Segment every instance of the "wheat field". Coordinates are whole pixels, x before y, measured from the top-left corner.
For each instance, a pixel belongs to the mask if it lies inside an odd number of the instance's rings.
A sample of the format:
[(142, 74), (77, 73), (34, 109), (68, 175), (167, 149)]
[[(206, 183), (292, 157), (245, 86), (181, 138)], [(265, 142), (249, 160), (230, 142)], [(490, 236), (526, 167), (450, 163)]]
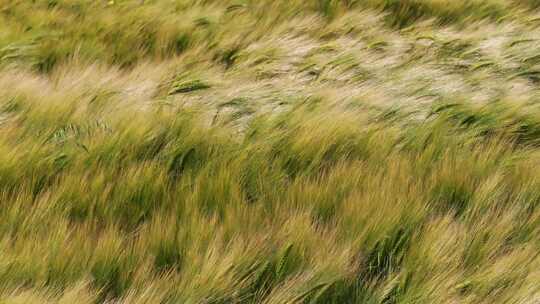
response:
[(169, 303), (354, 303), (383, 304), (540, 303), (540, 2), (536, 0), (63, 0), (0, 0), (0, 303), (116, 304)]

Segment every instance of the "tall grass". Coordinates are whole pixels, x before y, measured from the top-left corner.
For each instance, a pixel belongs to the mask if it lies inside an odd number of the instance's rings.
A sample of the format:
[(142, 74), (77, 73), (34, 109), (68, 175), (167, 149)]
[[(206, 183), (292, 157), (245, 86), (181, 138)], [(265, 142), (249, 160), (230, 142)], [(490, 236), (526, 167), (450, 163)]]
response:
[(524, 1), (480, 1), (466, 2), (428, 1), (55, 1), (0, 1), (0, 111), (0, 302), (13, 303), (534, 303), (540, 300), (540, 152), (540, 99), (537, 75), (540, 30), (534, 10)]

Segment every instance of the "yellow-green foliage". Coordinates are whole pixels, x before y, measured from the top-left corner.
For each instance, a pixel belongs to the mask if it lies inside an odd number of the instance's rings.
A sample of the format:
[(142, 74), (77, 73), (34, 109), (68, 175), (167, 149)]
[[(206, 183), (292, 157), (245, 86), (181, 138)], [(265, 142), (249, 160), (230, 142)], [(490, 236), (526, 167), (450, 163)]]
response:
[(136, 0), (94, 1), (72, 0), (0, 0), (0, 303), (517, 303), (540, 302), (540, 27), (536, 1), (356, 0), (242, 0)]

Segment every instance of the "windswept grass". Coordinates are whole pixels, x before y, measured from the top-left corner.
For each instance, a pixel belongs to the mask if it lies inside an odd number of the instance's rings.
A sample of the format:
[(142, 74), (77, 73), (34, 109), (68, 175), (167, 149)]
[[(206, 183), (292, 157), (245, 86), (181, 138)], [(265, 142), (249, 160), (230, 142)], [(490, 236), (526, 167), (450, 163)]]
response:
[(265, 1), (82, 1), (74, 0), (0, 1), (0, 149), (0, 303), (506, 303), (535, 303), (540, 301), (540, 79), (540, 29), (534, 1)]

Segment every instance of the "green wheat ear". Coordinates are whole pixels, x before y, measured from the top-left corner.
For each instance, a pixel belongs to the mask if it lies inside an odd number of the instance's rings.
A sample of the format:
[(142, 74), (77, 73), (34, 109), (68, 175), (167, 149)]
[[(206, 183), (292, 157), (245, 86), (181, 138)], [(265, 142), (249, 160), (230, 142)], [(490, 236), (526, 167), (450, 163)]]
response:
[(207, 83), (201, 80), (195, 79), (197, 80), (180, 81), (173, 83), (173, 87), (169, 90), (168, 95), (172, 95), (182, 93), (187, 93), (195, 91), (208, 89), (212, 87)]
[(276, 266), (276, 274), (278, 278), (280, 278), (285, 274), (286, 268), (289, 262), (290, 255), (293, 248), (293, 244), (289, 244), (285, 249), (282, 254)]
[(300, 303), (319, 303), (318, 301), (331, 286), (331, 284), (325, 283), (321, 283), (312, 287), (306, 291), (295, 298), (295, 302)]

